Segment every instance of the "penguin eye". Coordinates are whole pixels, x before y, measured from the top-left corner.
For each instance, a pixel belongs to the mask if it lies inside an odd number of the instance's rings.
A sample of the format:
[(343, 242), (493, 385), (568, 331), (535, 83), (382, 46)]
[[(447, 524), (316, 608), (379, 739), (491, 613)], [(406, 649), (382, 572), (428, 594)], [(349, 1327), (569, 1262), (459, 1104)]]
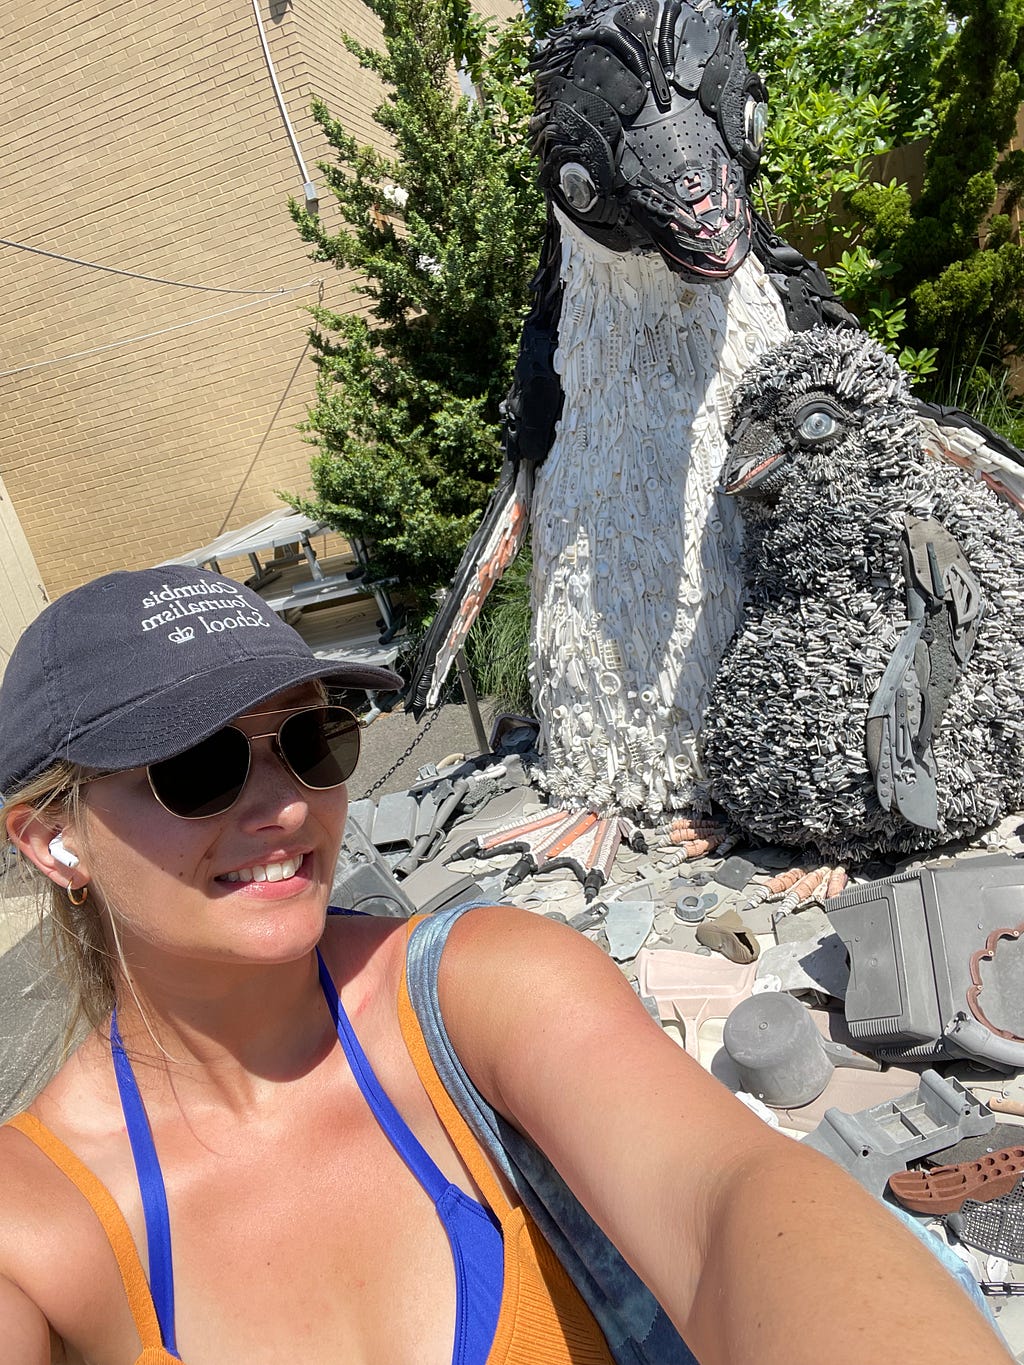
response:
[(808, 442), (820, 442), (835, 434), (838, 428), (838, 423), (834, 415), (827, 408), (814, 406), (799, 414), (799, 421), (797, 427), (797, 433), (804, 440)]
[(747, 96), (745, 108), (745, 136), (747, 141), (755, 150), (760, 151), (764, 141), (767, 119), (767, 104), (751, 96)]
[(576, 162), (570, 162), (563, 165), (559, 172), (559, 188), (567, 204), (577, 212), (587, 212), (596, 202), (598, 197), (596, 188), (590, 175), (582, 165)]

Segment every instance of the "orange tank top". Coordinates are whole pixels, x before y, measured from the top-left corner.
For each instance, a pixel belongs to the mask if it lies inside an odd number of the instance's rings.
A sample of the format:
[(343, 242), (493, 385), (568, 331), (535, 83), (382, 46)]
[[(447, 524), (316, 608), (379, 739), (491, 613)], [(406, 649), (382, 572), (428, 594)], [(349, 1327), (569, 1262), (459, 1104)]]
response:
[[(504, 1248), (504, 1282), (496, 1332), (485, 1365), (611, 1365), (615, 1362), (598, 1324), (563, 1267), (522, 1205), (510, 1203), (477, 1142), (453, 1103), (434, 1068), (408, 994), (404, 974), (397, 1006), (403, 1037), (418, 1074), (441, 1121), (501, 1226)], [(26, 1136), (75, 1184), (92, 1207), (112, 1247), (143, 1350), (133, 1365), (170, 1365), (179, 1360), (164, 1348), (152, 1295), (131, 1232), (115, 1200), (103, 1184), (65, 1144), (33, 1115), (24, 1112), (7, 1122)]]

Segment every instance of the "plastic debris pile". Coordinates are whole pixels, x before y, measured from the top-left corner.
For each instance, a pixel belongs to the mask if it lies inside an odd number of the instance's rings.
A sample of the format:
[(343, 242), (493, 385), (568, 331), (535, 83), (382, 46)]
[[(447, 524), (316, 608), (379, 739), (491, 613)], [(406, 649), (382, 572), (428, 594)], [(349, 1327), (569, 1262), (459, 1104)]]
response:
[(402, 917), (471, 901), (516, 904), (570, 925), (611, 954), (666, 1033), (765, 1120), (838, 1161), (869, 1189), (921, 1225), (981, 1283), (1009, 1341), (1024, 1350), (1024, 963), (1024, 823), (1015, 815), (971, 846), (930, 861), (873, 863), (859, 868), (850, 886), (843, 868), (794, 866), (794, 851), (771, 845), (698, 852), (700, 841), (666, 825), (657, 837), (626, 822), (550, 808), (529, 783), (536, 727), (505, 728), (501, 752), (424, 771), (409, 791), (354, 804), (332, 899), (339, 904)]

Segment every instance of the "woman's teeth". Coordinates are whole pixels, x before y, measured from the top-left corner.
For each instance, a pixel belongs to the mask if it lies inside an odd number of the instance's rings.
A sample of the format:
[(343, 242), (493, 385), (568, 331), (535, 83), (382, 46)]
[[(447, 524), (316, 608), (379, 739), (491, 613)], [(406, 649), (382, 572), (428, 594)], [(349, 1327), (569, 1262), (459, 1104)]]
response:
[(228, 882), (276, 882), (294, 877), (303, 861), (303, 855), (281, 862), (264, 865), (256, 865), (225, 874), (217, 879)]

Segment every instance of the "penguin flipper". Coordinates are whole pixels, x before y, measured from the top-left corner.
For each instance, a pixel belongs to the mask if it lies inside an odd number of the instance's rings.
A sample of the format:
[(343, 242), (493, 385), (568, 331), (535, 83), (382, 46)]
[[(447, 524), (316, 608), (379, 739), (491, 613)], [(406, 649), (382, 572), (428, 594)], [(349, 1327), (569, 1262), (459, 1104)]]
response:
[(935, 518), (920, 519), (908, 514), (904, 518), (902, 553), (908, 624), (896, 647), (868, 709), (865, 738), (867, 758), (882, 809), (895, 808), (908, 823), (930, 830), (938, 829), (936, 765), (932, 741), (975, 644), (983, 607), (982, 587), (955, 537)]
[(436, 705), (442, 688), (456, 655), (463, 646), (489, 592), (516, 556), (526, 535), (532, 498), (534, 466), (524, 460), (517, 468), (507, 459), (496, 489), (486, 509), (481, 523), (466, 549), (449, 590), (441, 604), (422, 645), (407, 693), (406, 709), (418, 717), (426, 707)]
[(923, 448), (933, 456), (947, 461), (973, 472), (997, 494), (1024, 515), (1024, 453), (1009, 441), (963, 411), (915, 399), (915, 404), (921, 427)]

